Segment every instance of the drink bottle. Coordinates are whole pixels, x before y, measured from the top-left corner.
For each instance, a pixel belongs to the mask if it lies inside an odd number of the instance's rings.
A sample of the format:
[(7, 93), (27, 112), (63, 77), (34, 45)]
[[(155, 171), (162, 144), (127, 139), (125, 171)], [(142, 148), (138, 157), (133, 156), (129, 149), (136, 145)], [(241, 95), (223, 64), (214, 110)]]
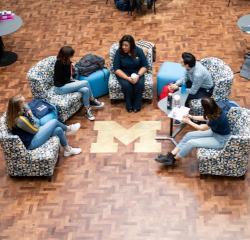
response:
[(169, 93), (167, 100), (167, 109), (170, 110), (172, 109), (172, 93)]

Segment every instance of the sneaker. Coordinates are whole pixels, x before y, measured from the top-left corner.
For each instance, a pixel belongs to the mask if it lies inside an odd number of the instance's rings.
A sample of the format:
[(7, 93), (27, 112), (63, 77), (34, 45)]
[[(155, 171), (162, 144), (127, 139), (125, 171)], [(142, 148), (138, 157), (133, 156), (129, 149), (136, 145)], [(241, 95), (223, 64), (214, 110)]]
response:
[(161, 154), (157, 156), (159, 157), (155, 158), (155, 162), (156, 161), (165, 165), (166, 166), (172, 166), (174, 165), (176, 160), (174, 156), (170, 151), (167, 155), (163, 155)]
[(101, 102), (96, 99), (92, 99), (94, 100), (90, 100), (90, 106), (97, 109), (100, 109), (104, 107), (104, 102)]
[(93, 114), (92, 113), (91, 109), (89, 107), (86, 112), (87, 118), (91, 121), (95, 120), (95, 118)]
[(81, 153), (82, 149), (81, 151), (81, 148), (75, 148), (69, 147), (69, 149), (67, 152), (65, 149), (64, 153), (64, 157), (68, 157), (73, 155), (77, 155), (77, 154)]
[(72, 135), (76, 133), (80, 128), (81, 127), (80, 123), (74, 123), (76, 124), (72, 124), (68, 126), (66, 133), (68, 135)]

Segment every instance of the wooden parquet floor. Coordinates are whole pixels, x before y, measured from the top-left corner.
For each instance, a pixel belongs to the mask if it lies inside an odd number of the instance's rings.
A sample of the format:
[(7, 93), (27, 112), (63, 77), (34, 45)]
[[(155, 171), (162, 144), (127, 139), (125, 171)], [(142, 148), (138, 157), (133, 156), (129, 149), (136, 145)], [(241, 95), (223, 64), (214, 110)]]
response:
[[(195, 151), (174, 169), (163, 169), (153, 160), (157, 153), (134, 153), (134, 143), (126, 145), (118, 142), (118, 153), (90, 153), (91, 143), (95, 142), (97, 134), (93, 129), (94, 123), (88, 121), (83, 117), (83, 113), (79, 112), (67, 122), (71, 123), (79, 121), (83, 124), (80, 133), (69, 139), (73, 145), (82, 147), (83, 153), (77, 157), (65, 158), (61, 155), (52, 182), (42, 178), (11, 178), (6, 175), (3, 155), (0, 151), (0, 239), (17, 240), (154, 240), (213, 240), (250, 239), (250, 177), (249, 173), (244, 181), (230, 178), (210, 177), (200, 180)], [(182, 51), (192, 51), (198, 58), (213, 56), (221, 58), (231, 66), (234, 72), (239, 71), (246, 50), (244, 40), (247, 36), (240, 31), (236, 24), (238, 18), (250, 12), (250, 2), (246, 0), (233, 0), (231, 5), (227, 8), (227, 0), (157, 0), (157, 15), (150, 13), (140, 16), (135, 14), (131, 17), (115, 9), (112, 0), (106, 5), (104, 0), (90, 0), (86, 1), (72, 0), (11, 0), (0, 2), (0, 8), (11, 10), (22, 17), (24, 24), (20, 30), (13, 34), (4, 37), (6, 48), (18, 53), (19, 58), (17, 62), (5, 68), (0, 68), (0, 113), (5, 111), (8, 98), (21, 92), (27, 99), (31, 99), (31, 92), (25, 75), (31, 66), (46, 56), (55, 55), (60, 47), (65, 44), (72, 45), (76, 50), (76, 60), (86, 53), (91, 52), (104, 56), (108, 62), (109, 47), (125, 33), (133, 34), (137, 40), (145, 39), (157, 43), (157, 61), (154, 67), (154, 79), (161, 63), (167, 60), (179, 62)], [(107, 96), (101, 99), (107, 104), (104, 110), (96, 112), (97, 121), (115, 121), (125, 127), (130, 127), (141, 121), (162, 121), (161, 134), (168, 130), (168, 121), (156, 106), (156, 97), (152, 104), (145, 104), (143, 110), (137, 114), (126, 114), (122, 103), (111, 105)], [(236, 73), (231, 97), (245, 107), (250, 107), (250, 82), (241, 78)], [(165, 152), (173, 146), (168, 142), (162, 142), (162, 148)]]

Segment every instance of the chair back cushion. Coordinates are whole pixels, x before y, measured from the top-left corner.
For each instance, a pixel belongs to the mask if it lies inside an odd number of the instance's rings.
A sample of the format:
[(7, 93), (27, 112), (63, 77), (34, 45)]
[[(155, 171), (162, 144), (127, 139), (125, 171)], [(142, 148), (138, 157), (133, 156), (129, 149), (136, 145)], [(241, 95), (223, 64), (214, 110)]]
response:
[(26, 154), (27, 150), (24, 145), (19, 136), (15, 135), (12, 134), (8, 129), (6, 122), (6, 113), (0, 117), (0, 142), (4, 152), (6, 160), (10, 159), (18, 155), (22, 154)]
[(233, 107), (229, 110), (228, 114), (228, 118), (232, 135), (249, 136), (250, 136), (250, 110), (245, 108), (237, 107)]
[(27, 75), (31, 88), (32, 93), (35, 98), (46, 98), (47, 96), (47, 92), (54, 84), (53, 78), (54, 72), (54, 67), (56, 60), (56, 56), (50, 56), (40, 61), (35, 65), (28, 71)]
[(201, 63), (207, 68), (211, 75), (214, 83), (213, 98), (214, 96), (215, 100), (222, 99), (227, 99), (231, 92), (231, 88), (233, 80), (233, 73), (230, 67), (222, 61), (222, 60), (215, 57), (209, 57), (207, 58), (201, 59)]
[[(153, 47), (154, 45), (150, 42), (142, 40), (141, 40), (137, 42), (136, 41), (136, 46), (142, 48), (147, 59), (149, 65), (148, 72), (152, 72), (153, 58)], [(119, 46), (119, 44), (117, 43), (115, 43), (111, 46), (110, 51), (110, 68), (112, 72), (113, 70), (113, 63), (115, 55), (116, 52)]]

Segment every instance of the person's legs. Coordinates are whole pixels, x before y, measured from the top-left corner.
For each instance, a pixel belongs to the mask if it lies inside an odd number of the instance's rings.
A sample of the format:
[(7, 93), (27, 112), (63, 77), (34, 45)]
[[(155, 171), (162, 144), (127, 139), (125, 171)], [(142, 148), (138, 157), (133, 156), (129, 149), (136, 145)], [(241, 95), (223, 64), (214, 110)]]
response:
[(137, 83), (134, 86), (134, 102), (133, 107), (134, 111), (139, 111), (141, 109), (142, 99), (142, 94), (144, 89), (145, 79), (144, 75), (142, 76), (141, 76)]
[(176, 159), (182, 158), (186, 156), (193, 148), (205, 148), (220, 149), (224, 147), (225, 142), (222, 138), (218, 138), (213, 134), (212, 136), (208, 137), (204, 137), (200, 138), (192, 139), (183, 144), (176, 156)]
[[(28, 149), (34, 149), (40, 146), (46, 142), (53, 134), (55, 129), (58, 127), (65, 131), (67, 130), (67, 126), (55, 119), (52, 119), (44, 125), (40, 127), (38, 131), (33, 138), (30, 145), (29, 145)], [(65, 143), (65, 139), (59, 139), (62, 140), (62, 143)]]
[[(210, 129), (206, 131), (196, 131), (190, 132), (186, 134), (175, 148), (170, 152), (166, 155), (159, 155), (155, 160), (159, 162), (164, 163), (167, 165), (172, 165), (174, 164), (176, 159), (178, 160), (180, 158), (179, 153), (181, 151), (186, 151), (186, 154), (193, 148), (192, 141), (190, 145), (190, 141), (194, 140), (195, 139), (200, 139), (197, 141), (202, 142), (204, 138), (213, 136), (213, 133), (211, 129)], [(187, 148), (190, 147), (190, 149)]]
[(132, 111), (133, 107), (132, 103), (133, 99), (133, 84), (132, 84), (128, 81), (121, 78), (117, 77), (118, 80), (121, 85), (122, 89), (122, 91), (124, 94), (125, 101), (126, 103), (126, 107), (128, 111)]
[(212, 91), (207, 90), (203, 88), (200, 88), (197, 92), (196, 94), (189, 94), (185, 103), (185, 106), (188, 107), (191, 100), (196, 99), (201, 99), (205, 97), (211, 97), (212, 95)]

